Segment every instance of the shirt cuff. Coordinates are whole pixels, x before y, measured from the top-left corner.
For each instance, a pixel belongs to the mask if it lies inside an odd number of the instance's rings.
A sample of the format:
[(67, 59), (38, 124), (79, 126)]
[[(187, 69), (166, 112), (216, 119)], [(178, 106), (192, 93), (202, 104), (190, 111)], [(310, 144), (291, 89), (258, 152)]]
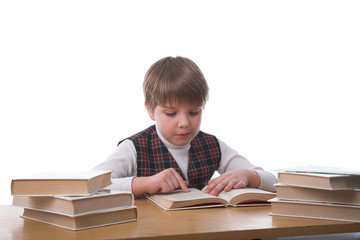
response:
[(127, 191), (132, 192), (132, 181), (134, 177), (126, 177), (124, 178), (112, 178), (112, 184), (106, 187), (106, 189), (115, 190), (123, 191)]
[(260, 179), (260, 184), (258, 188), (259, 189), (272, 192), (276, 192), (276, 189), (274, 185), (277, 181), (276, 177), (271, 173), (264, 170), (255, 170), (258, 175), (259, 175)]

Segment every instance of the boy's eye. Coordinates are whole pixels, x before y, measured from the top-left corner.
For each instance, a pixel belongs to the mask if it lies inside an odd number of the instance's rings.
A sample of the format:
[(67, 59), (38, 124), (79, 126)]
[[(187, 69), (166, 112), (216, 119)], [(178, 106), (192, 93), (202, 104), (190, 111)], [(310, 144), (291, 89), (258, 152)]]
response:
[(192, 116), (195, 116), (199, 114), (200, 111), (196, 111), (194, 112), (190, 112), (191, 117)]
[(166, 112), (164, 113), (168, 116), (175, 116), (176, 114), (177, 113), (170, 112)]

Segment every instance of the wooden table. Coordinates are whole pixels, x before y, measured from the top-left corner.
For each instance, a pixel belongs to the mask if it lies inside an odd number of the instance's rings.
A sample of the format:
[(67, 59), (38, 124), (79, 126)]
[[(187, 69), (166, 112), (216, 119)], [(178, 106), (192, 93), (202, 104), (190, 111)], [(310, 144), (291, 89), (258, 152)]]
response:
[(22, 208), (11, 206), (0, 206), (0, 239), (40, 239), (53, 240), (62, 239), (71, 240), (88, 239), (86, 240), (99, 239), (191, 239), (197, 240), (204, 239), (210, 240), (213, 239), (254, 239), (290, 236), (323, 234), (353, 232), (360, 232), (360, 223), (283, 217), (274, 217), (268, 215), (271, 210), (271, 206), (253, 207), (225, 208), (217, 208), (199, 209), (175, 211), (165, 211), (147, 200), (136, 200), (134, 204), (138, 206), (139, 214), (139, 219), (135, 222), (126, 223), (80, 231), (74, 231), (68, 230), (31, 220), (21, 218)]

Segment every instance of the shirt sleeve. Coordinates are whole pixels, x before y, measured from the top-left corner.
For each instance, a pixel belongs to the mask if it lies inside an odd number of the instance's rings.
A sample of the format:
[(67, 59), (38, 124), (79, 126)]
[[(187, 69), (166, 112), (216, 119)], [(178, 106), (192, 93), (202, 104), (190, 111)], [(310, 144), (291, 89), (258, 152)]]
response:
[(126, 191), (132, 191), (132, 179), (136, 176), (137, 170), (137, 164), (136, 160), (137, 156), (135, 147), (132, 141), (127, 139), (122, 142), (117, 148), (114, 153), (111, 154), (106, 160), (95, 167), (94, 169), (101, 170), (112, 170), (112, 184), (106, 188), (108, 189)]
[(218, 170), (220, 174), (239, 168), (245, 168), (254, 170), (258, 174), (260, 178), (260, 184), (258, 188), (264, 190), (274, 192), (276, 191), (274, 185), (277, 181), (276, 177), (270, 172), (266, 171), (262, 168), (254, 165), (244, 157), (238, 154), (237, 151), (231, 148), (226, 144), (218, 139), (221, 151), (221, 159)]

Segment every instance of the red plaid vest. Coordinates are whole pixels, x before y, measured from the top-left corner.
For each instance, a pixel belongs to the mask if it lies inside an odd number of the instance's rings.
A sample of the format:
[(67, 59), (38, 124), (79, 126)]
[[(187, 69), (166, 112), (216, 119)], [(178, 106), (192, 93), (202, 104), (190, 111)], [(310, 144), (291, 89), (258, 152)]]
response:
[[(155, 125), (150, 127), (128, 138), (133, 142), (137, 153), (137, 177), (146, 176), (150, 176), (160, 172), (168, 168), (173, 168), (185, 179), (175, 160), (157, 134)], [(191, 142), (191, 146), (189, 152), (189, 162), (188, 171), (189, 187), (201, 189), (205, 186), (213, 175), (216, 169), (218, 168), (221, 157), (221, 152), (219, 143), (216, 137), (200, 131)]]

